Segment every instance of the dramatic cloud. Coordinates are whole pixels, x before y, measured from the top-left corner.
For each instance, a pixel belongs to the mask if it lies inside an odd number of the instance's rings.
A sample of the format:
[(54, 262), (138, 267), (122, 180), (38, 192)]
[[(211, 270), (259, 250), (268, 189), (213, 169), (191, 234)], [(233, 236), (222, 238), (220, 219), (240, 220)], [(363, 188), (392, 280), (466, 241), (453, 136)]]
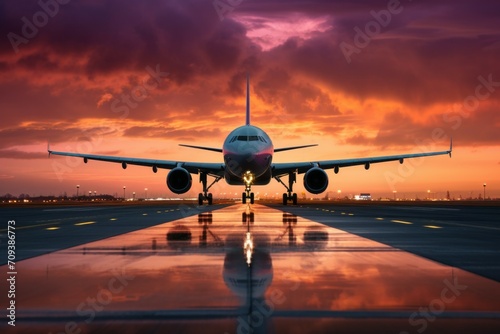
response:
[[(416, 140), (428, 140), (436, 128), (443, 129), (443, 143), (452, 136), (464, 147), (492, 147), (500, 145), (498, 109), (500, 105), (500, 5), (492, 1), (481, 2), (441, 0), (430, 2), (319, 0), (296, 2), (284, 0), (259, 0), (245, 1), (223, 13), (217, 11), (212, 2), (203, 0), (87, 1), (74, 0), (56, 7), (57, 1), (9, 1), (0, 3), (0, 95), (2, 122), (0, 129), (0, 158), (29, 159), (42, 157), (35, 149), (48, 141), (55, 144), (106, 139), (99, 151), (116, 151), (120, 143), (133, 141), (137, 152), (141, 141), (157, 139), (164, 145), (182, 141), (205, 141), (221, 143), (230, 130), (244, 122), (244, 88), (246, 73), (251, 75), (252, 121), (279, 141), (305, 142), (320, 141), (327, 147), (347, 145), (345, 153), (365, 150), (368, 144), (373, 155), (389, 148), (405, 149), (413, 147)], [(14, 173), (7, 166), (4, 174)]]

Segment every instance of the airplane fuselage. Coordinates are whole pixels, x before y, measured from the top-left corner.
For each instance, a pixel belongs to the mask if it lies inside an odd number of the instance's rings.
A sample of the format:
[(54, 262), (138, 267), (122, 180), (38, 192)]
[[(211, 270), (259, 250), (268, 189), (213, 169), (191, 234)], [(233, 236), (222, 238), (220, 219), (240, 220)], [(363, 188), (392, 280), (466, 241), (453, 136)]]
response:
[(227, 183), (233, 185), (240, 185), (244, 184), (244, 176), (250, 173), (254, 179), (253, 185), (263, 185), (269, 183), (272, 175), (271, 170), (271, 166), (274, 149), (271, 139), (262, 129), (251, 125), (244, 125), (233, 130), (227, 137), (223, 145), (223, 156), (226, 168), (225, 177)]

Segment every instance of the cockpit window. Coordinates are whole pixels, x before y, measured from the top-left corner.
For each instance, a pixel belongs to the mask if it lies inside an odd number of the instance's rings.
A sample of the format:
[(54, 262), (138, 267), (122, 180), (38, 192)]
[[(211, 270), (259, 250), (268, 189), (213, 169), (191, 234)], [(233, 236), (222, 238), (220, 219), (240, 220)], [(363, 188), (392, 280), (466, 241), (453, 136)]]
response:
[(237, 140), (238, 141), (260, 141), (266, 143), (267, 143), (266, 139), (261, 136), (253, 135), (249, 135), (251, 136), (238, 136), (232, 137), (230, 141), (231, 143)]

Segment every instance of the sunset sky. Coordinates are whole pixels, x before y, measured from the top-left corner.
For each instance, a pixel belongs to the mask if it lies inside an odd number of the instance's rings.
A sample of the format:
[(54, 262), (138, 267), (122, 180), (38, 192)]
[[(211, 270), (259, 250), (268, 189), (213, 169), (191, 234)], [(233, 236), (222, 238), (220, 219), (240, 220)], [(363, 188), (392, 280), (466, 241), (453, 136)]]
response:
[[(179, 143), (219, 147), (231, 129), (244, 124), (246, 72), (251, 74), (252, 124), (266, 130), (276, 147), (318, 143), (318, 147), (274, 154), (274, 162), (321, 160), (406, 153), (448, 149), (451, 136), (454, 144), (453, 158), (442, 156), (398, 163), (375, 164), (368, 172), (361, 166), (341, 169), (338, 175), (329, 170), (329, 192), (346, 195), (367, 192), (377, 196), (424, 196), (429, 189), (437, 198), (450, 190), (451, 196), (478, 197), (486, 183), (486, 196), (500, 197), (500, 3), (496, 1), (391, 1), (188, 0), (84, 0), (19, 1), (9, 0), (0, 2), (0, 115), (0, 194), (75, 194), (77, 183), (81, 191), (122, 195), (126, 185), (128, 197), (134, 190), (141, 198), (148, 187), (148, 196), (172, 196), (165, 184), (166, 169), (153, 174), (150, 168), (131, 166), (124, 171), (119, 164), (77, 160), (47, 155), (47, 141), (53, 150), (185, 161), (222, 162), (221, 154), (178, 147)], [(215, 197), (244, 190), (221, 181), (211, 189)], [(282, 193), (285, 189), (274, 180), (267, 186), (252, 189), (260, 195)], [(195, 174), (189, 196), (194, 196), (202, 189)], [(305, 190), (300, 176), (294, 190), (300, 195)]]

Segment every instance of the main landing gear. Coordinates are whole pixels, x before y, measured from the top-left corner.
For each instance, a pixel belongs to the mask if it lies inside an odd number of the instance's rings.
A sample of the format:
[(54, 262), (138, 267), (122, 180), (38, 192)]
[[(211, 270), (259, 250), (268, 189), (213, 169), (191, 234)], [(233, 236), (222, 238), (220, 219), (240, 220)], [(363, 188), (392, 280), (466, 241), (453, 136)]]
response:
[(212, 205), (213, 201), (213, 197), (211, 193), (208, 193), (208, 191), (211, 187), (223, 177), (215, 175), (210, 175), (215, 178), (213, 182), (207, 187), (207, 173), (201, 171), (200, 176), (200, 182), (202, 183), (203, 187), (203, 193), (199, 193), (198, 198), (198, 203), (200, 206), (203, 205), (204, 200), (206, 200), (208, 204), (208, 205)]
[(287, 189), (287, 193), (283, 193), (283, 205), (287, 205), (289, 200), (290, 201), (294, 204), (292, 205), (297, 205), (298, 197), (296, 193), (293, 193), (293, 183), (296, 182), (296, 173), (292, 172), (288, 174), (288, 187), (280, 178), (284, 176), (283, 175), (279, 176), (275, 176), (275, 179), (279, 182)]
[(250, 204), (254, 204), (254, 194), (251, 190), (251, 186), (253, 183), (254, 179), (254, 175), (249, 171), (248, 171), (244, 174), (243, 179), (245, 183), (245, 192), (242, 193), (242, 204), (246, 204), (248, 198), (250, 200)]

